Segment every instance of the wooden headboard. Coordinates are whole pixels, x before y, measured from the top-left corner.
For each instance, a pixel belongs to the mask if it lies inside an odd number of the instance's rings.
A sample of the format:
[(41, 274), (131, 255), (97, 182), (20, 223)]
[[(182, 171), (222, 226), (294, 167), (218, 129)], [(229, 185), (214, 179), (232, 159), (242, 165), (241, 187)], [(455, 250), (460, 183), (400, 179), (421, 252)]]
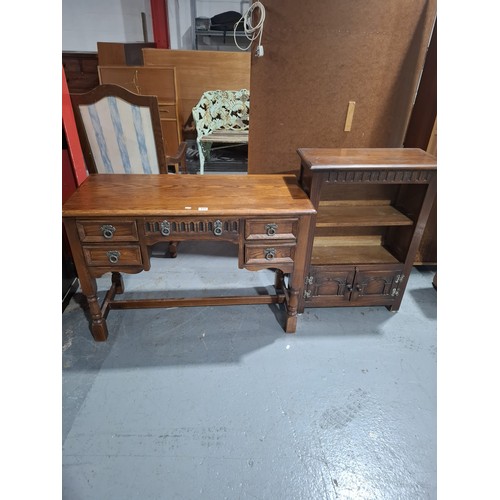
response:
[(144, 66), (170, 66), (176, 68), (179, 111), (179, 119), (184, 126), (191, 115), (192, 109), (198, 102), (205, 91), (212, 90), (239, 90), (243, 88), (250, 90), (250, 54), (246, 52), (230, 52), (208, 51), (181, 50), (146, 48), (143, 51)]

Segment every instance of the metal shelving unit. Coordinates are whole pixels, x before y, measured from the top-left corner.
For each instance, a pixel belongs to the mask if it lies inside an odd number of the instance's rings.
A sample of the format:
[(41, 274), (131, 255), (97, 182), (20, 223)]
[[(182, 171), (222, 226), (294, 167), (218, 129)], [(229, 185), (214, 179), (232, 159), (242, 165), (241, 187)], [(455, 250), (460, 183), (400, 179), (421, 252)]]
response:
[[(201, 29), (195, 29), (196, 25), (197, 9), (197, 0), (191, 0), (191, 24), (194, 35), (192, 41), (194, 50), (199, 50), (199, 45), (198, 41), (201, 36), (215, 38), (217, 37), (222, 38), (223, 43), (219, 46), (231, 47), (226, 42), (228, 39), (233, 42), (232, 45), (236, 50), (240, 50), (234, 45), (234, 31), (203, 30)], [(241, 12), (245, 12), (251, 2), (241, 1)], [(243, 31), (236, 31), (236, 36), (239, 38), (246, 39), (245, 35)], [(248, 40), (241, 40), (244, 46), (248, 45)]]

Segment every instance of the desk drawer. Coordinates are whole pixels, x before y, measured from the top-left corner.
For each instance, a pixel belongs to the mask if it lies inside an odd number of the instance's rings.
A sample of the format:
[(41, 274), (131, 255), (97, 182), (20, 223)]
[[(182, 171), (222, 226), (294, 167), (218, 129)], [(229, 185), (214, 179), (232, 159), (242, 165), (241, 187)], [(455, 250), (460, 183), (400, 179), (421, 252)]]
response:
[(250, 240), (256, 240), (263, 239), (267, 240), (288, 239), (296, 240), (298, 219), (294, 218), (295, 219), (250, 219), (245, 222), (245, 239)]
[(283, 243), (273, 244), (270, 242), (266, 242), (266, 244), (245, 245), (245, 264), (261, 264), (284, 263), (293, 263), (295, 251), (295, 244), (291, 243)]
[(137, 241), (138, 237), (137, 228), (135, 220), (128, 220), (93, 221), (78, 220), (76, 224), (79, 236), (81, 241), (90, 243), (94, 242), (129, 241)]
[(141, 250), (139, 245), (116, 246), (110, 245), (102, 246), (84, 246), (82, 247), (87, 265), (92, 266), (112, 266), (135, 265), (141, 265), (142, 263)]

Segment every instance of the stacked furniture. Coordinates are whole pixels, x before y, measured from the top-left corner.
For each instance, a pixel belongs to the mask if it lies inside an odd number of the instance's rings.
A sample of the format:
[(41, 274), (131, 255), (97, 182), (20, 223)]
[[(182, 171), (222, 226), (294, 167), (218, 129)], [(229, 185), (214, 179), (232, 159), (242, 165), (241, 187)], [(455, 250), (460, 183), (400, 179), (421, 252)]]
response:
[(178, 115), (176, 69), (171, 67), (160, 67), (150, 68), (142, 66), (120, 66), (98, 66), (100, 84), (112, 84), (119, 85), (136, 94), (153, 96), (157, 96), (160, 115), (162, 133), (164, 141), (164, 148), (167, 155), (175, 156), (182, 141), (182, 131)]
[(191, 132), (192, 119), (191, 115), (192, 109), (199, 101), (204, 92), (214, 90), (250, 89), (250, 54), (245, 52), (205, 51), (143, 48), (144, 66), (149, 67), (166, 66), (175, 68), (177, 81), (179, 116), (180, 121), (186, 132)]

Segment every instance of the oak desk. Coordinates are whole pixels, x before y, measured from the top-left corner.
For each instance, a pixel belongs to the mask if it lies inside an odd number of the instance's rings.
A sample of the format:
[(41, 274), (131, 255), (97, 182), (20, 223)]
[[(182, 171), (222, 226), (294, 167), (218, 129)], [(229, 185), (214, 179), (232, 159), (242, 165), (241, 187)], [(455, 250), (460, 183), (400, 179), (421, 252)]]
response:
[[(106, 320), (109, 309), (249, 304), (285, 303), (287, 312), (284, 331), (292, 334), (296, 329), (298, 298), (303, 291), (306, 265), (306, 253), (310, 220), (315, 210), (307, 196), (299, 186), (295, 176), (271, 175), (197, 175), (94, 174), (89, 176), (63, 206), (63, 218), (82, 291), (87, 298), (91, 317), (91, 331), (95, 341), (105, 341), (108, 335)], [(276, 295), (115, 300), (115, 295), (125, 292), (121, 273), (138, 273), (150, 269), (151, 247), (158, 243), (185, 240), (226, 240), (238, 245), (238, 266), (249, 270), (276, 269)], [(98, 304), (96, 278), (111, 271), (111, 286), (102, 303)]]

